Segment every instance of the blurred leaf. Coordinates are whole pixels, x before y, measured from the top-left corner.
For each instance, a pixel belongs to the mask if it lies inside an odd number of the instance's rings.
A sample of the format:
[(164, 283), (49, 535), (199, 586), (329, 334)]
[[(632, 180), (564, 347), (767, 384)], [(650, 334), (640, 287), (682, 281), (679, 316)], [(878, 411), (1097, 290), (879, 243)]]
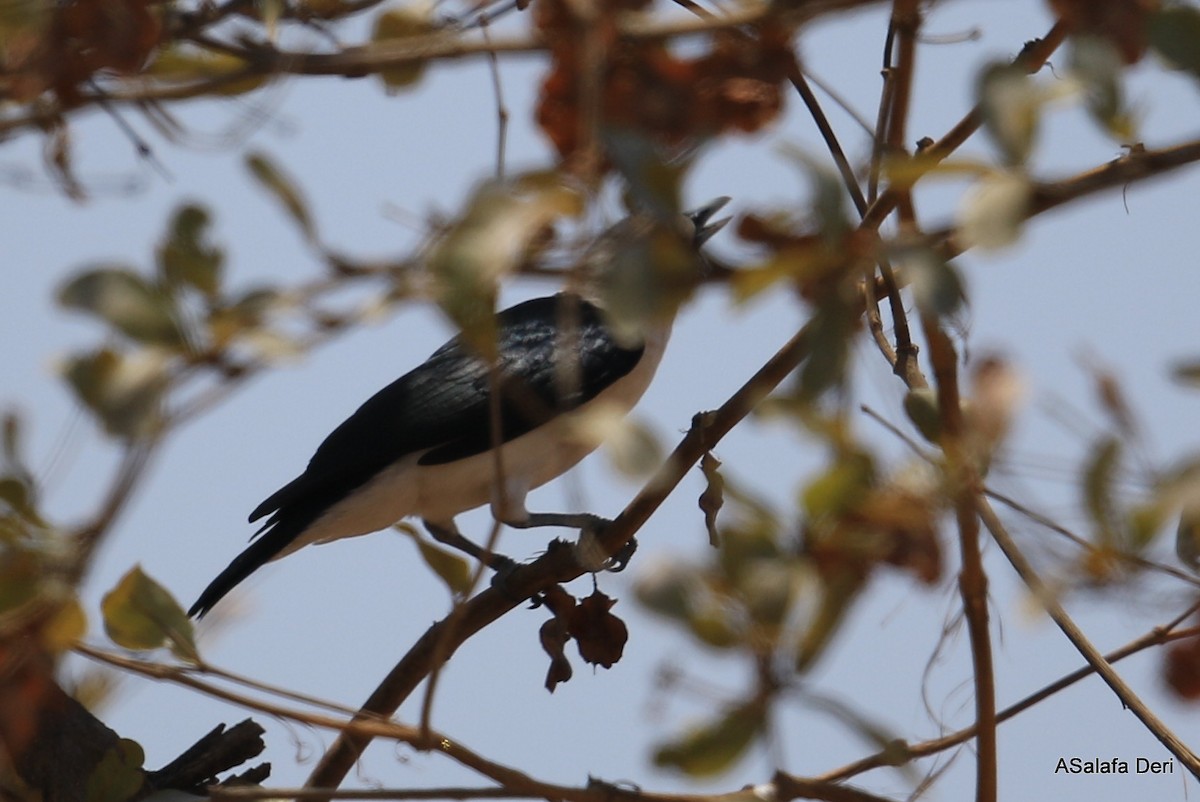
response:
[(118, 585), (103, 598), (101, 608), (106, 632), (116, 645), (135, 650), (151, 650), (168, 644), (175, 655), (183, 660), (198, 661), (198, 653), (195, 646), (192, 623), (172, 595), (142, 571), (139, 565), (127, 572)]
[(60, 604), (41, 632), (42, 645), (53, 655), (71, 648), (87, 632), (87, 620), (85, 612), (77, 599), (72, 597)]
[(473, 194), (463, 215), (435, 246), (428, 262), (438, 304), (461, 331), (466, 342), (489, 360), (495, 353), (495, 300), (499, 280), (519, 266), (526, 258), (538, 239), (561, 216), (581, 214), (583, 207), (583, 196), (555, 173), (528, 173), (513, 180), (484, 182)]
[(953, 265), (940, 258), (930, 250), (923, 249), (909, 253), (903, 261), (905, 272), (910, 281), (914, 299), (920, 309), (937, 316), (944, 317), (955, 314), (966, 300), (963, 282), (961, 277)]
[(1031, 76), (1021, 67), (1008, 62), (997, 62), (984, 67), (978, 78), (976, 92), (986, 129), (1000, 149), (1008, 164), (1017, 165), (1026, 161), (1035, 144), (1043, 96)]
[(1121, 79), (1123, 62), (1120, 54), (1112, 42), (1096, 36), (1073, 36), (1071, 40), (1070, 65), (1073, 76), (1081, 83), (1087, 108), (1092, 117), (1118, 142), (1129, 143), (1136, 140), (1137, 135), (1132, 114), (1126, 107)]
[(1195, 77), (1200, 78), (1200, 9), (1186, 5), (1171, 5), (1152, 14), (1148, 28), (1148, 33), (1151, 46), (1171, 67), (1189, 72)]
[(799, 376), (799, 396), (804, 401), (814, 401), (826, 391), (841, 386), (846, 376), (849, 361), (851, 341), (858, 324), (858, 318), (852, 307), (845, 303), (839, 298), (830, 298), (820, 305), (809, 323), (811, 339), (809, 354), (802, 365)]
[(295, 181), (267, 156), (259, 151), (246, 155), (246, 165), (255, 179), (278, 201), (304, 234), (309, 243), (316, 243), (316, 234), (315, 227), (306, 203)]
[(863, 578), (854, 571), (840, 570), (822, 576), (820, 598), (816, 613), (809, 622), (797, 647), (794, 668), (797, 673), (804, 673), (824, 651), (839, 628), (862, 587)]
[(167, 287), (190, 286), (211, 298), (216, 296), (219, 291), (224, 254), (222, 250), (206, 241), (211, 221), (210, 214), (204, 207), (194, 204), (186, 204), (177, 209), (169, 224), (168, 233), (157, 249), (158, 270)]
[(1164, 679), (1167, 685), (1180, 699), (1191, 702), (1200, 701), (1200, 639), (1191, 638), (1171, 647), (1167, 654), (1164, 669)]
[(698, 504), (704, 515), (710, 546), (719, 547), (720, 543), (720, 538), (717, 526), (717, 516), (724, 503), (724, 479), (720, 472), (721, 462), (710, 452), (705, 452), (701, 460), (700, 466), (706, 481), (705, 489), (698, 499)]
[(703, 643), (714, 648), (724, 650), (742, 646), (746, 641), (747, 632), (741, 621), (736, 620), (729, 608), (719, 603), (714, 599), (710, 599), (705, 603), (697, 605), (692, 612), (688, 622), (690, 632)]
[(106, 431), (113, 436), (131, 439), (153, 434), (159, 425), (163, 394), (168, 386), (167, 359), (162, 353), (147, 349), (128, 356), (107, 348), (96, 352), (70, 357), (63, 367), (63, 374), (81, 401), (96, 414)]
[[(386, 43), (390, 41), (407, 39), (435, 31), (436, 27), (432, 19), (415, 6), (388, 9), (375, 18), (371, 39), (375, 43)], [(398, 65), (388, 67), (380, 71), (379, 75), (389, 93), (412, 88), (423, 76), (427, 63), (425, 59), (418, 58)], [(425, 7), (432, 9), (432, 5)]]
[(650, 430), (629, 417), (619, 404), (591, 403), (572, 413), (569, 420), (571, 438), (591, 449), (602, 445), (614, 468), (623, 474), (635, 478), (645, 476), (659, 467), (663, 460), (663, 452), (659, 441)]
[(1178, 557), (1182, 564), (1194, 571), (1200, 573), (1200, 510), (1185, 508), (1180, 517), (1176, 532), (1175, 550)]
[(0, 502), (7, 506), (13, 513), (19, 516), (28, 523), (44, 528), (46, 524), (38, 512), (34, 499), (33, 489), (24, 478), (9, 475), (0, 477)]
[(727, 771), (738, 761), (764, 730), (766, 721), (763, 705), (756, 701), (734, 707), (718, 720), (694, 729), (678, 740), (661, 745), (655, 752), (654, 761), (656, 766), (675, 769), (693, 777), (710, 777)]
[(1085, 507), (1096, 529), (1099, 544), (1111, 546), (1115, 544), (1119, 533), (1115, 525), (1114, 483), (1121, 460), (1121, 443), (1116, 437), (1106, 437), (1095, 443), (1085, 464), (1082, 479)]
[(146, 778), (142, 770), (145, 759), (144, 751), (138, 743), (128, 739), (122, 739), (108, 750), (92, 771), (88, 778), (85, 802), (130, 802), (142, 789)]
[(704, 588), (700, 569), (675, 560), (655, 560), (641, 572), (636, 581), (635, 592), (640, 603), (652, 612), (685, 623), (692, 614), (693, 601)]
[(821, 237), (827, 242), (838, 244), (852, 227), (847, 205), (848, 197), (839, 174), (822, 162), (790, 143), (786, 143), (779, 149), (783, 156), (799, 166), (809, 180), (811, 189), (811, 213)]
[(134, 340), (150, 344), (179, 347), (185, 344), (186, 338), (178, 322), (177, 311), (170, 297), (150, 285), (135, 272), (122, 267), (98, 267), (78, 275), (61, 288), (58, 294), (59, 303), (65, 307), (94, 314)]
[(624, 207), (629, 214), (646, 213), (663, 218), (679, 213), (682, 207), (682, 185), (693, 162), (691, 158), (672, 159), (650, 138), (633, 129), (606, 127), (600, 134), (605, 153), (621, 176), (625, 179), (622, 198)]
[(264, 85), (270, 78), (270, 73), (254, 73), (246, 61), (226, 53), (218, 53), (189, 46), (165, 47), (157, 51), (153, 60), (145, 69), (145, 74), (163, 81), (181, 84), (213, 83), (210, 94), (221, 96), (234, 96), (253, 91)]
[(1175, 365), (1172, 370), (1172, 376), (1174, 380), (1184, 385), (1196, 388), (1200, 388), (1200, 360), (1182, 361)]
[(471, 568), (467, 561), (425, 539), (416, 528), (402, 522), (394, 526), (396, 530), (408, 535), (413, 539), (425, 564), (445, 583), (452, 593), (460, 595), (469, 592), (471, 585)]
[(931, 388), (925, 387), (911, 390), (906, 393), (903, 402), (904, 411), (909, 419), (924, 438), (934, 445), (938, 445), (940, 441), (942, 422), (936, 391)]
[(774, 635), (785, 622), (798, 584), (798, 573), (790, 562), (776, 556), (764, 559), (760, 558), (747, 562), (739, 573), (737, 579), (739, 593), (753, 621), (765, 627)]
[(818, 519), (829, 516), (838, 516), (852, 509), (868, 495), (875, 480), (874, 460), (865, 452), (850, 451), (839, 455), (833, 463), (824, 472), (808, 483), (803, 492), (802, 503), (809, 518)]
[(210, 336), (214, 344), (219, 348), (226, 346), (235, 338), (260, 329), (270, 311), (283, 303), (280, 293), (273, 288), (254, 288), (236, 297), (230, 302), (215, 306), (210, 310), (208, 322)]
[(982, 250), (997, 250), (1018, 241), (1028, 214), (1032, 195), (1032, 188), (1026, 176), (1013, 172), (1000, 172), (987, 175), (973, 184), (964, 196), (958, 215), (959, 236), (964, 246), (978, 248)]
[(21, 607), (37, 597), (46, 578), (43, 565), (35, 554), (25, 548), (0, 548), (0, 615)]
[(437, 574), (453, 593), (464, 594), (470, 590), (471, 584), (471, 570), (469, 564), (463, 559), (420, 538), (417, 544), (422, 558), (428, 567)]
[(1136, 428), (1135, 418), (1125, 398), (1125, 394), (1122, 388), (1120, 380), (1115, 374), (1103, 369), (1093, 368), (1091, 372), (1097, 398), (1101, 406), (1121, 433), (1127, 436), (1133, 435)]

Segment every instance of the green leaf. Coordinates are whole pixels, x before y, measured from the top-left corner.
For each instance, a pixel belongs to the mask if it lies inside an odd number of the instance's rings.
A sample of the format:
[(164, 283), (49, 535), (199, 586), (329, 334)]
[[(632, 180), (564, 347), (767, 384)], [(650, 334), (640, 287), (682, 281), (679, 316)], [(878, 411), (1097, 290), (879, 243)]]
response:
[(920, 250), (910, 254), (902, 262), (912, 287), (914, 299), (921, 310), (943, 317), (955, 314), (966, 300), (962, 279), (958, 272), (952, 265), (929, 250)]
[(144, 750), (137, 742), (127, 739), (122, 739), (108, 750), (93, 770), (88, 779), (86, 791), (85, 802), (127, 802), (141, 791), (145, 780), (145, 775), (142, 769), (145, 759)]
[(1200, 10), (1192, 6), (1176, 5), (1161, 10), (1151, 16), (1148, 28), (1150, 45), (1171, 67), (1189, 72), (1194, 76), (1200, 78)]
[(1082, 480), (1085, 508), (1092, 520), (1100, 545), (1114, 546), (1118, 535), (1118, 530), (1115, 524), (1114, 482), (1119, 468), (1122, 454), (1120, 441), (1114, 437), (1106, 437), (1095, 443), (1085, 464)]
[(5, 548), (0, 551), (0, 615), (12, 611), (31, 601), (38, 596), (45, 576), (43, 564), (34, 553), (24, 548)]
[(1181, 562), (1191, 570), (1200, 573), (1200, 512), (1186, 509), (1181, 515), (1176, 532), (1176, 553)]
[(134, 439), (154, 434), (161, 422), (162, 399), (169, 382), (166, 357), (149, 349), (129, 355), (106, 348), (95, 352), (70, 357), (63, 366), (63, 374), (80, 400), (97, 416), (108, 434), (126, 439)]
[(1091, 116), (1118, 142), (1129, 143), (1137, 139), (1132, 113), (1126, 107), (1122, 82), (1122, 57), (1113, 43), (1099, 36), (1073, 36), (1070, 54), (1070, 66), (1074, 77), (1082, 84), (1085, 102)]
[(931, 388), (926, 387), (912, 390), (906, 393), (903, 402), (903, 408), (910, 421), (927, 441), (936, 445), (940, 442), (942, 423), (936, 391)]
[[(377, 16), (374, 22), (371, 38), (372, 42), (385, 44), (397, 40), (401, 41), (429, 33), (437, 28), (429, 16), (413, 7), (391, 8)], [(378, 73), (388, 93), (413, 88), (423, 77), (427, 63), (426, 59), (415, 58), (383, 69)]]
[(270, 80), (270, 71), (254, 72), (246, 61), (230, 54), (202, 50), (189, 45), (167, 46), (156, 51), (154, 58), (144, 72), (165, 84), (192, 84), (201, 83), (213, 86), (211, 94), (229, 97), (247, 93), (259, 88)]
[(429, 568), (434, 571), (453, 593), (461, 595), (471, 591), (471, 568), (467, 561), (450, 552), (435, 545), (423, 538), (413, 529), (409, 533), (415, 541), (422, 559)]
[(1028, 215), (1032, 196), (1032, 187), (1028, 178), (1019, 172), (1005, 171), (991, 173), (976, 181), (964, 195), (958, 214), (958, 234), (963, 246), (985, 250), (997, 250), (1015, 243), (1019, 238)]
[(976, 93), (986, 129), (1001, 151), (1007, 163), (1014, 165), (1023, 164), (1031, 152), (1036, 139), (1043, 96), (1034, 81), (1023, 68), (1013, 64), (996, 62), (984, 67), (977, 80)]
[(826, 471), (811, 481), (803, 491), (802, 502), (807, 515), (815, 519), (840, 515), (850, 510), (867, 495), (873, 485), (875, 477), (874, 464), (869, 454), (858, 452), (850, 452), (839, 456)]
[(795, 669), (797, 673), (804, 673), (823, 652), (840, 626), (862, 587), (863, 581), (862, 576), (851, 569), (822, 577), (820, 600), (815, 614), (807, 626), (796, 650)]
[(115, 588), (103, 598), (101, 606), (106, 632), (115, 643), (125, 648), (136, 650), (156, 649), (167, 643), (174, 654), (184, 660), (197, 661), (199, 656), (195, 645), (192, 623), (171, 594), (141, 570), (140, 566), (135, 566), (122, 579)]
[(515, 269), (527, 258), (537, 239), (558, 217), (582, 213), (583, 196), (555, 173), (529, 173), (512, 180), (485, 182), (475, 190), (462, 217), (436, 245), (428, 263), (438, 304), (460, 329), (466, 342), (485, 358), (491, 358), (495, 351), (494, 309), (499, 280)]
[(72, 647), (87, 632), (87, 619), (86, 614), (77, 598), (72, 597), (60, 604), (41, 630), (41, 642), (46, 649), (53, 654), (58, 654)]
[(10, 475), (0, 476), (0, 502), (7, 506), (14, 514), (21, 517), (24, 521), (39, 527), (46, 527), (45, 523), (38, 512), (35, 501), (33, 489), (26, 478)]
[(219, 291), (224, 254), (222, 250), (206, 241), (211, 222), (210, 214), (204, 207), (194, 204), (187, 204), (176, 210), (168, 226), (168, 233), (157, 249), (158, 272), (167, 287), (191, 286), (212, 299)]
[(256, 152), (246, 155), (246, 166), (262, 187), (272, 194), (302, 231), (310, 243), (316, 243), (315, 226), (303, 196), (293, 179), (287, 175), (268, 157), (264, 154)]
[(679, 562), (660, 561), (649, 567), (638, 577), (635, 587), (638, 601), (650, 611), (677, 621), (687, 621), (692, 614), (694, 600), (703, 585), (697, 569)]
[(185, 344), (186, 338), (179, 324), (177, 311), (171, 298), (145, 281), (142, 277), (131, 270), (121, 267), (106, 266), (89, 270), (75, 277), (59, 290), (58, 297), (60, 305), (95, 315), (132, 339), (149, 344), (179, 347)]
[(692, 730), (681, 739), (659, 746), (654, 756), (655, 766), (673, 768), (693, 777), (709, 777), (728, 771), (764, 731), (765, 719), (763, 704), (751, 702), (733, 708), (720, 719)]
[(810, 322), (812, 345), (799, 373), (799, 394), (802, 400), (812, 402), (827, 391), (841, 386), (845, 378), (849, 362), (851, 340), (857, 325), (857, 318), (852, 309), (839, 298), (831, 298), (822, 303)]

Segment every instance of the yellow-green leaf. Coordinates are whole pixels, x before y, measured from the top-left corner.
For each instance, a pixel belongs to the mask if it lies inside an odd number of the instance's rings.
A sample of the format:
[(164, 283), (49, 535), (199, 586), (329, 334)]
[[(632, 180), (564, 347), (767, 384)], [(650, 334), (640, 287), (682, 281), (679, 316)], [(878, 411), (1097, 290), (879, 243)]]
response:
[(166, 357), (156, 349), (146, 349), (129, 355), (105, 348), (96, 352), (70, 357), (63, 366), (63, 374), (81, 401), (95, 413), (108, 433), (121, 438), (132, 439), (148, 435), (156, 431), (161, 419), (162, 397), (169, 382)]
[(765, 725), (764, 709), (760, 703), (752, 702), (735, 707), (718, 720), (694, 729), (678, 740), (661, 746), (656, 750), (654, 761), (657, 766), (675, 769), (694, 777), (710, 777), (727, 771), (741, 758), (762, 732)]
[(981, 108), (985, 127), (1004, 155), (1008, 164), (1021, 164), (1026, 161), (1035, 143), (1041, 108), (1044, 98), (1034, 81), (1020, 66), (998, 62), (987, 66), (981, 72), (977, 82), (977, 99)]
[(907, 416), (924, 438), (935, 445), (940, 442), (942, 423), (936, 392), (931, 387), (913, 389), (906, 393), (903, 402), (903, 407)]
[(1085, 507), (1093, 523), (1099, 545), (1115, 546), (1118, 533), (1115, 523), (1115, 510), (1114, 485), (1121, 458), (1121, 442), (1114, 437), (1106, 437), (1095, 443), (1085, 464), (1082, 479)]
[(140, 792), (145, 781), (145, 775), (142, 769), (145, 757), (142, 747), (137, 743), (128, 739), (122, 739), (108, 750), (93, 770), (88, 779), (86, 790), (85, 802), (127, 802)]
[(417, 536), (417, 545), (422, 558), (428, 567), (435, 572), (438, 576), (454, 594), (466, 594), (471, 588), (471, 570), (467, 561)]
[(1189, 72), (1195, 77), (1200, 78), (1200, 10), (1192, 6), (1179, 4), (1164, 8), (1151, 16), (1148, 32), (1151, 47), (1172, 67)]
[[(371, 40), (376, 43), (382, 43), (413, 38), (435, 30), (435, 25), (428, 15), (412, 7), (388, 9), (375, 18)], [(413, 87), (423, 76), (427, 63), (426, 59), (412, 58), (385, 68), (378, 73), (389, 93)]]
[(297, 224), (310, 242), (315, 242), (316, 236), (315, 227), (306, 203), (294, 179), (289, 176), (265, 154), (258, 152), (247, 155), (246, 164), (251, 173), (261, 186), (274, 196), (288, 214)]
[(58, 299), (63, 306), (96, 315), (127, 336), (144, 343), (177, 347), (185, 343), (186, 339), (179, 323), (177, 312), (171, 297), (147, 283), (140, 275), (124, 267), (104, 266), (89, 270), (73, 278), (59, 290)]
[(76, 643), (87, 632), (87, 617), (77, 598), (71, 597), (61, 604), (41, 631), (41, 640), (44, 647), (51, 653), (58, 653), (66, 650)]
[(140, 566), (135, 566), (122, 579), (115, 588), (103, 598), (101, 607), (106, 632), (115, 643), (125, 648), (137, 650), (155, 649), (167, 644), (179, 658), (195, 661), (197, 657), (192, 623), (172, 595), (141, 570)]
[(163, 281), (169, 287), (190, 286), (210, 297), (216, 296), (219, 290), (224, 254), (222, 250), (207, 241), (207, 235), (211, 220), (209, 212), (203, 207), (196, 204), (186, 204), (176, 210), (168, 226), (168, 233), (157, 249), (158, 268)]

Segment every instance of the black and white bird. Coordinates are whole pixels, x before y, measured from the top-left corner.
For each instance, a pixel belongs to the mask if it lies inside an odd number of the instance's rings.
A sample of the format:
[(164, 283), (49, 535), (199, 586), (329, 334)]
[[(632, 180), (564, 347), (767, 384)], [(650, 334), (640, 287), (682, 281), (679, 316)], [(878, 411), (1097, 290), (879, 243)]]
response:
[[(525, 494), (566, 472), (597, 446), (571, 432), (567, 414), (597, 404), (610, 404), (623, 415), (633, 408), (647, 388), (661, 360), (670, 329), (669, 321), (647, 332), (635, 344), (616, 337), (602, 309), (592, 300), (566, 292), (519, 303), (496, 314), (496, 372), (458, 336), (437, 349), (426, 361), (371, 397), (321, 443), (302, 474), (269, 496), (248, 516), (251, 522), (269, 516), (251, 544), (207, 586), (188, 613), (200, 617), (258, 568), (305, 546), (378, 531), (410, 516), (420, 517), (436, 538), (456, 538), (455, 515), (490, 503), (496, 520), (515, 527), (552, 526), (584, 527), (593, 516), (527, 512)], [(692, 246), (697, 250), (730, 219), (711, 220), (729, 199), (721, 197), (685, 215)], [(492, 435), (492, 386), (499, 387), (500, 436)], [(497, 489), (496, 466), (499, 461), (505, 486)], [(500, 442), (499, 460), (493, 449)]]

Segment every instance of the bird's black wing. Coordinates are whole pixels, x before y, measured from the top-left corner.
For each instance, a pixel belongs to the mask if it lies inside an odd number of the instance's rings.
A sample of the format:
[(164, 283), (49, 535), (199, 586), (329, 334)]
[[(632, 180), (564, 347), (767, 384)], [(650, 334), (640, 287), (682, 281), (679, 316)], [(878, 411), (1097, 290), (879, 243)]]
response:
[[(304, 473), (260, 504), (249, 517), (252, 521), (302, 499), (321, 498), (324, 507), (349, 494), (389, 465), (410, 454), (422, 452), (420, 464), (442, 464), (484, 452), (491, 447), (489, 366), (456, 337), (434, 352), (427, 361), (374, 395), (328, 436), (315, 453)], [(502, 432), (500, 442), (512, 440), (554, 417), (589, 400), (633, 369), (643, 353), (643, 348), (622, 348), (614, 341), (595, 306), (572, 295), (561, 294), (527, 301), (500, 312), (497, 317)], [(573, 371), (577, 378), (574, 386), (562, 388), (555, 386)], [(563, 362), (572, 363), (570, 371), (559, 370)], [(560, 353), (573, 344), (574, 355)]]

